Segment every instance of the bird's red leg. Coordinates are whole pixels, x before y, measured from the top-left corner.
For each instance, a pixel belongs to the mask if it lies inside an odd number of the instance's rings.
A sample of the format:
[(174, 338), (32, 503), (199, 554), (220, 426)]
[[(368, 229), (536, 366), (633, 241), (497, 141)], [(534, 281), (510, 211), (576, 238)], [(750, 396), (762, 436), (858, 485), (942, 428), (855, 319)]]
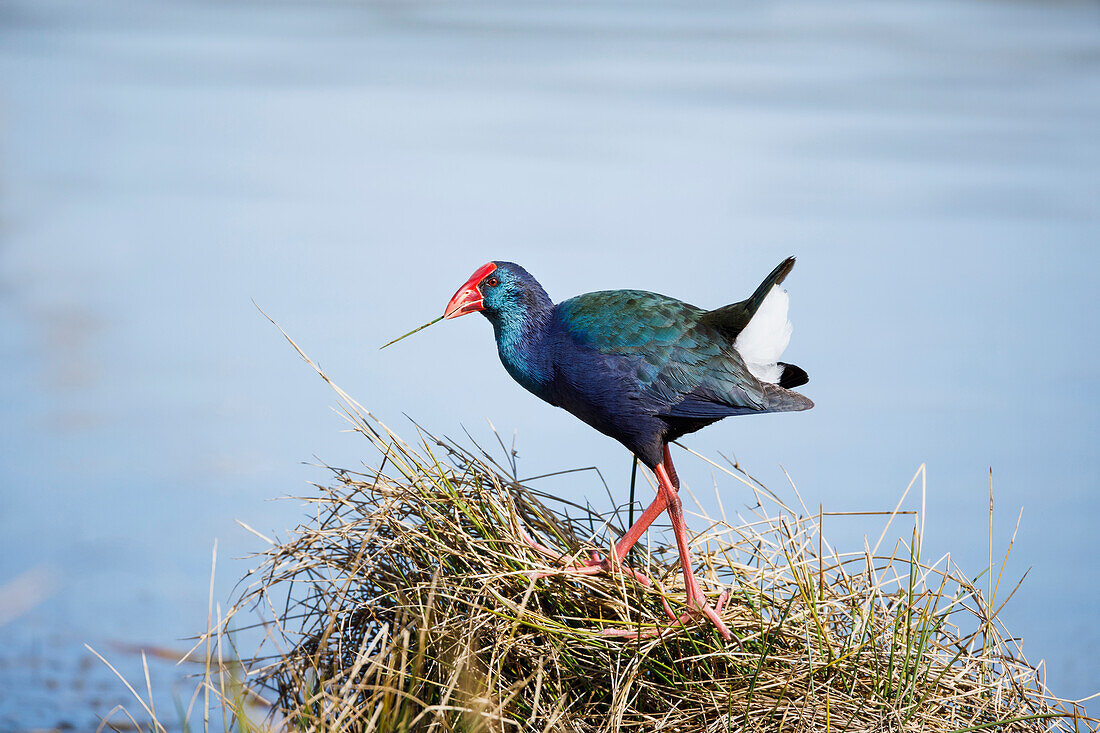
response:
[(618, 566), (648, 528), (667, 507), (667, 498), (662, 491), (658, 495), (637, 521), (633, 524), (616, 544), (610, 561)]
[[(553, 571), (535, 571), (534, 577), (539, 578), (565, 573), (585, 575), (592, 575), (607, 571), (616, 570), (626, 572), (644, 587), (655, 587), (660, 591), (663, 609), (670, 619), (676, 620), (678, 618), (669, 604), (661, 585), (642, 573), (622, 565), (622, 560), (644, 532), (667, 507), (667, 497), (664, 492), (659, 490), (658, 495), (642, 515), (628, 530), (616, 545), (608, 559), (602, 560), (594, 553), (590, 561), (574, 563)], [(539, 543), (520, 526), (520, 533), (526, 543), (539, 553), (555, 560), (561, 559), (562, 555)]]
[[(724, 592), (713, 607), (709, 605), (696, 580), (692, 568), (686, 526), (678, 493), (679, 481), (667, 446), (664, 446), (664, 461), (654, 469), (658, 479), (658, 496), (616, 545), (609, 560), (593, 560), (568, 566), (559, 571), (588, 575), (608, 570), (621, 568), (621, 561), (644, 532), (666, 508), (673, 526), (685, 582), (688, 610), (679, 616), (673, 613), (659, 584), (629, 568), (624, 569), (644, 586), (654, 586), (662, 591), (662, 605), (667, 615), (677, 624), (682, 624), (700, 614), (705, 615), (728, 642), (733, 635), (718, 615), (728, 597)], [(640, 633), (623, 629), (605, 629), (602, 634), (616, 636), (652, 636), (660, 630)], [(525, 541), (542, 554), (555, 558), (561, 556), (534, 540), (521, 529)], [(540, 572), (537, 577), (556, 574), (555, 572)]]
[(725, 593), (718, 601), (717, 608), (710, 606), (699, 588), (692, 569), (686, 526), (683, 516), (681, 501), (672, 478), (675, 474), (671, 461), (667, 445), (664, 450), (664, 463), (656, 467), (656, 472), (661, 489), (667, 494), (668, 510), (676, 539), (686, 588), (689, 611), (678, 620), (682, 622), (687, 617), (700, 613), (706, 616), (726, 640), (731, 640), (732, 634), (717, 614), (726, 599)]
[[(593, 574), (609, 569), (613, 566), (620, 566), (622, 561), (648, 528), (668, 506), (668, 494), (659, 488), (656, 498), (616, 544), (610, 557), (606, 561), (597, 559), (594, 552), (591, 561), (583, 563), (576, 563), (565, 568), (583, 574)], [(521, 533), (525, 542), (539, 553), (555, 559), (560, 559), (561, 555), (534, 540), (521, 528)], [(665, 464), (672, 479), (672, 484), (678, 489), (679, 481), (671, 462), (667, 446), (664, 446)], [(642, 584), (649, 585), (649, 580), (645, 579)], [(540, 573), (540, 577), (553, 573)]]
[[(562, 569), (582, 574), (594, 574), (620, 566), (622, 560), (646, 530), (667, 507), (667, 497), (664, 492), (659, 491), (657, 497), (615, 545), (610, 557), (606, 560), (593, 559), (587, 562), (570, 565)], [(562, 555), (536, 541), (521, 529), (521, 533), (525, 542), (539, 553), (555, 559), (560, 559)], [(639, 573), (633, 572), (634, 576), (645, 585), (651, 585), (649, 579)], [(538, 574), (541, 576), (555, 574), (555, 572)]]
[[(575, 570), (594, 568), (593, 573), (606, 569), (611, 565), (620, 565), (623, 559), (649, 527), (668, 506), (668, 493), (658, 489), (658, 495), (641, 516), (627, 531), (616, 544), (611, 556), (605, 561), (594, 559), (586, 563), (577, 564), (569, 567)], [(536, 541), (521, 529), (521, 532), (526, 543), (540, 553), (556, 559), (562, 556)]]
[[(663, 511), (668, 507), (669, 497), (668, 492), (662, 491), (659, 486), (657, 497), (643, 513), (639, 519), (632, 525), (616, 545), (611, 562), (620, 563), (626, 556), (642, 535)], [(666, 444), (664, 448), (664, 464), (668, 472), (674, 489), (673, 494), (679, 489), (679, 479), (672, 465), (670, 455)]]
[[(643, 513), (639, 520), (632, 525), (616, 545), (613, 556), (609, 559), (613, 562), (620, 563), (624, 559), (643, 534), (656, 519), (668, 506), (670, 494), (659, 487), (657, 497)], [(675, 494), (679, 488), (679, 479), (672, 465), (667, 446), (664, 446), (665, 468), (669, 473)]]
[[(705, 597), (700, 590), (691, 568), (691, 561), (687, 541), (687, 532), (678, 491), (679, 482), (667, 446), (664, 447), (664, 462), (655, 469), (659, 483), (659, 496), (664, 496), (676, 537), (687, 592), (688, 610), (679, 616), (672, 615), (666, 601), (666, 611), (673, 620), (673, 626), (682, 625), (700, 614), (706, 615), (727, 642), (733, 635), (718, 616), (727, 599), (727, 593), (722, 593), (714, 607), (709, 606)], [(654, 636), (660, 633), (662, 629), (657, 628), (641, 632), (624, 629), (604, 629), (602, 635), (641, 638)]]

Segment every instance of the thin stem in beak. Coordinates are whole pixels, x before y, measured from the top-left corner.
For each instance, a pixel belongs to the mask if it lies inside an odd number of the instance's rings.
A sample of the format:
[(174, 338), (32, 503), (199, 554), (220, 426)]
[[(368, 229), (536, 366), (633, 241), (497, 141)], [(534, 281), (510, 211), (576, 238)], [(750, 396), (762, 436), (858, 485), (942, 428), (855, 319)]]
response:
[(380, 347), (380, 350), (385, 348), (438, 322), (444, 319), (446, 314), (438, 317), (422, 325), (399, 337), (394, 339)]

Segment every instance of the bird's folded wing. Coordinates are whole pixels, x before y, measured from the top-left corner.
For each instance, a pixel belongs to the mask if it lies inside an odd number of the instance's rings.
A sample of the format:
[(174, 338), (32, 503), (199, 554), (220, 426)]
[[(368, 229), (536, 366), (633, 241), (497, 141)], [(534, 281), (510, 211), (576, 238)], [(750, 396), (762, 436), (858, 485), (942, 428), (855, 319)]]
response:
[(767, 410), (767, 400), (763, 385), (751, 375), (737, 356), (735, 351), (730, 356), (720, 354), (709, 359), (692, 372), (698, 375), (698, 383), (694, 384), (677, 379), (678, 370), (666, 369), (658, 376), (657, 383), (673, 382), (676, 397), (668, 401), (668, 407), (661, 413), (673, 417), (696, 418), (717, 418)]
[(699, 323), (699, 317), (704, 311), (681, 301), (645, 291), (604, 291), (576, 297), (561, 304), (559, 310), (563, 323), (574, 344), (606, 355), (614, 364), (608, 364), (623, 378), (630, 380), (641, 395), (655, 403), (658, 413), (676, 417), (715, 418), (766, 409), (767, 401), (763, 386), (750, 372), (728, 339), (711, 326)]

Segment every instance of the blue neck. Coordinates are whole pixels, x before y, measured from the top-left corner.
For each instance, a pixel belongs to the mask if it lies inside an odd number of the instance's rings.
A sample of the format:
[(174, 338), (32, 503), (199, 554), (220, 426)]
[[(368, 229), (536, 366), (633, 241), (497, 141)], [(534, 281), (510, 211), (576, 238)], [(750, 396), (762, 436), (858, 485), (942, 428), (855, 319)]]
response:
[(546, 302), (512, 307), (505, 312), (485, 313), (493, 325), (500, 358), (508, 373), (527, 390), (541, 397), (546, 394), (551, 385), (553, 374), (549, 351), (543, 343), (549, 327), (552, 304), (547, 297)]

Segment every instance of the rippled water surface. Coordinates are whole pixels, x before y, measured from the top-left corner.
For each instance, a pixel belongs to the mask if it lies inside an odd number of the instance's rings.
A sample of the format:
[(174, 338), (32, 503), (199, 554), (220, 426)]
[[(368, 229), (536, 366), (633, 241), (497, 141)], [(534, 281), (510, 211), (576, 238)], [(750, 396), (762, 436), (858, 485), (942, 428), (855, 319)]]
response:
[[(487, 324), (477, 317), (440, 325), (382, 353), (376, 346), (438, 313), (457, 285), (488, 258), (525, 264), (557, 299), (598, 288), (645, 287), (713, 307), (744, 297), (784, 255), (800, 257), (789, 284), (795, 333), (787, 357), (811, 373), (812, 413), (726, 421), (687, 440), (705, 454), (731, 451), (766, 483), (782, 490), (786, 468), (809, 506), (845, 510), (891, 509), (918, 465), (928, 463), (926, 552), (980, 572), (986, 562), (989, 467), (996, 492), (995, 552), (1002, 554), (1024, 509), (1005, 579), (1031, 572), (1003, 614), (1031, 660), (1045, 659), (1049, 685), (1069, 698), (1100, 691), (1096, 449), (1100, 352), (1096, 340), (1100, 218), (1100, 14), (1094, 4), (993, 2), (563, 3), (235, 3), (12, 0), (0, 4), (0, 526), (0, 729), (94, 724), (125, 692), (81, 646), (90, 642), (138, 681), (135, 644), (180, 649), (205, 623), (211, 546), (220, 541), (216, 598), (224, 603), (258, 541), (233, 520), (281, 535), (307, 512), (299, 502), (268, 499), (306, 492), (325, 475), (302, 461), (349, 465), (374, 458), (329, 409), (334, 400), (249, 302), (254, 298), (349, 392), (399, 429), (405, 412), (442, 434), (517, 432), (522, 474), (597, 464), (623, 500), (630, 461), (619, 445), (521, 391), (499, 366)], [(610, 507), (596, 479), (574, 477), (545, 487)], [(708, 467), (680, 453), (681, 474), (705, 496), (712, 492)], [(168, 710), (179, 669), (157, 664), (153, 684)], [(860, 549), (867, 525), (829, 529), (841, 549)], [(725, 506), (748, 500), (723, 484)]]

